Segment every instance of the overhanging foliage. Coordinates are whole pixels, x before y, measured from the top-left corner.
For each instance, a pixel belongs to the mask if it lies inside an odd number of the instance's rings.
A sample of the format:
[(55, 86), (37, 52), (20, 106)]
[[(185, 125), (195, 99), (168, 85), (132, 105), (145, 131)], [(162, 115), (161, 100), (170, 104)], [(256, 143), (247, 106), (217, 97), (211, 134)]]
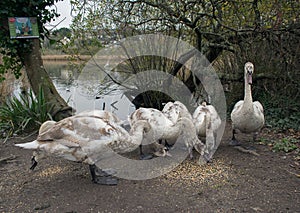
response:
[(29, 39), (10, 39), (8, 27), (8, 17), (37, 17), (37, 19), (41, 40), (47, 34), (47, 30), (42, 25), (46, 23), (52, 19), (59, 16), (55, 9), (49, 9), (50, 6), (54, 5), (54, 3), (63, 0), (17, 0), (13, 1), (7, 0), (2, 0), (0, 3), (0, 44), (1, 48), (0, 50), (0, 54), (5, 57), (4, 62), (0, 67), (0, 83), (3, 78), (3, 74), (11, 70), (17, 77), (20, 75), (20, 70), (22, 67), (22, 59), (18, 53), (20, 51), (29, 51), (30, 41)]

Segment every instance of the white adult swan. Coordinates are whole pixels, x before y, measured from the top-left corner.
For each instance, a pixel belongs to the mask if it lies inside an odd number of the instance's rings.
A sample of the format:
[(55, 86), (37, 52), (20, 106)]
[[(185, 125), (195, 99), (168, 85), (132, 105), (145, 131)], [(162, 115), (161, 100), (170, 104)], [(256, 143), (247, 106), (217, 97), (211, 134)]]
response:
[(93, 115), (83, 114), (66, 118), (58, 122), (48, 121), (41, 126), (37, 139), (31, 142), (15, 145), (19, 147), (36, 150), (33, 155), (32, 160), (33, 164), (31, 167), (32, 171), (36, 166), (40, 156), (41, 157), (45, 154), (64, 158), (68, 160), (89, 164), (92, 180), (95, 183), (111, 185), (117, 184), (117, 179), (111, 178), (105, 173), (106, 177), (102, 177), (98, 178), (96, 175), (97, 168), (95, 165), (95, 160), (99, 158), (102, 150), (107, 150), (107, 146), (117, 153), (123, 153), (132, 151), (136, 149), (142, 141), (144, 131), (149, 131), (150, 125), (145, 121), (137, 121), (132, 127), (129, 133), (119, 125), (100, 118)]
[(236, 103), (231, 113), (232, 126), (233, 134), (232, 138), (231, 145), (240, 145), (240, 143), (235, 139), (236, 129), (243, 133), (255, 133), (253, 138), (255, 141), (258, 131), (264, 126), (264, 118), (263, 107), (260, 102), (257, 101), (253, 102), (252, 97), (251, 91), (252, 77), (254, 70), (254, 65), (250, 62), (246, 62), (244, 68), (244, 79), (245, 83), (244, 100), (241, 100)]

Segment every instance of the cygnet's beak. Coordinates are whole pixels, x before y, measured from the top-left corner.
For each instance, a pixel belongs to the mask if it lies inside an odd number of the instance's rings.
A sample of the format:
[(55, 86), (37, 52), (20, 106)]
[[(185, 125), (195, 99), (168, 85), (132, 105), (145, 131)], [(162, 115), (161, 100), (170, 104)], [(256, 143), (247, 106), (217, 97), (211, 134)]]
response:
[(154, 152), (153, 154), (158, 157), (166, 157), (167, 156), (172, 157), (172, 155), (168, 152), (169, 151), (165, 149), (163, 150)]
[(165, 154), (165, 156), (173, 157), (172, 156), (169, 152), (170, 151), (166, 151)]

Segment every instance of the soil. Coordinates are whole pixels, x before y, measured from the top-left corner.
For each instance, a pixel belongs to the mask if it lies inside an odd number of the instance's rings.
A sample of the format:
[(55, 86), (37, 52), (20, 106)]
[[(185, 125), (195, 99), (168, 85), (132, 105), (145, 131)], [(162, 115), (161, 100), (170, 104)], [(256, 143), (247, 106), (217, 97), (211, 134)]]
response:
[[(36, 135), (25, 138), (14, 138), (4, 143), (0, 143), (0, 201), (0, 212), (300, 212), (300, 162), (298, 153), (272, 152), (270, 146), (260, 143), (251, 144), (255, 149), (255, 153), (246, 153), (228, 145), (231, 136), (230, 125), (227, 125), (222, 141), (211, 163), (199, 166), (195, 160), (187, 159), (171, 172), (165, 175), (152, 179), (140, 181), (120, 179), (118, 185), (114, 186), (100, 185), (91, 182), (88, 166), (52, 157), (41, 160), (34, 172), (29, 170), (32, 151), (28, 150), (23, 150), (12, 145), (17, 143), (34, 140)], [(250, 145), (251, 137), (246, 135), (238, 135), (239, 140), (245, 145)], [(279, 137), (265, 130), (260, 137)]]

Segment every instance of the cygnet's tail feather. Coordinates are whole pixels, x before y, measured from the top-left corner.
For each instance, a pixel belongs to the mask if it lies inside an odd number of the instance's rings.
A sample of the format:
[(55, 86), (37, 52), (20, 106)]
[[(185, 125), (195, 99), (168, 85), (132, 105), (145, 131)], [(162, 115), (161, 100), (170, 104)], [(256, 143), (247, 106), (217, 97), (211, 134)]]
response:
[(208, 131), (212, 131), (212, 127), (211, 116), (211, 112), (209, 111), (205, 114), (206, 118), (206, 124), (205, 122), (206, 126), (206, 133)]
[(39, 145), (37, 141), (36, 140), (31, 142), (26, 143), (16, 144), (14, 145), (25, 149), (37, 149)]

